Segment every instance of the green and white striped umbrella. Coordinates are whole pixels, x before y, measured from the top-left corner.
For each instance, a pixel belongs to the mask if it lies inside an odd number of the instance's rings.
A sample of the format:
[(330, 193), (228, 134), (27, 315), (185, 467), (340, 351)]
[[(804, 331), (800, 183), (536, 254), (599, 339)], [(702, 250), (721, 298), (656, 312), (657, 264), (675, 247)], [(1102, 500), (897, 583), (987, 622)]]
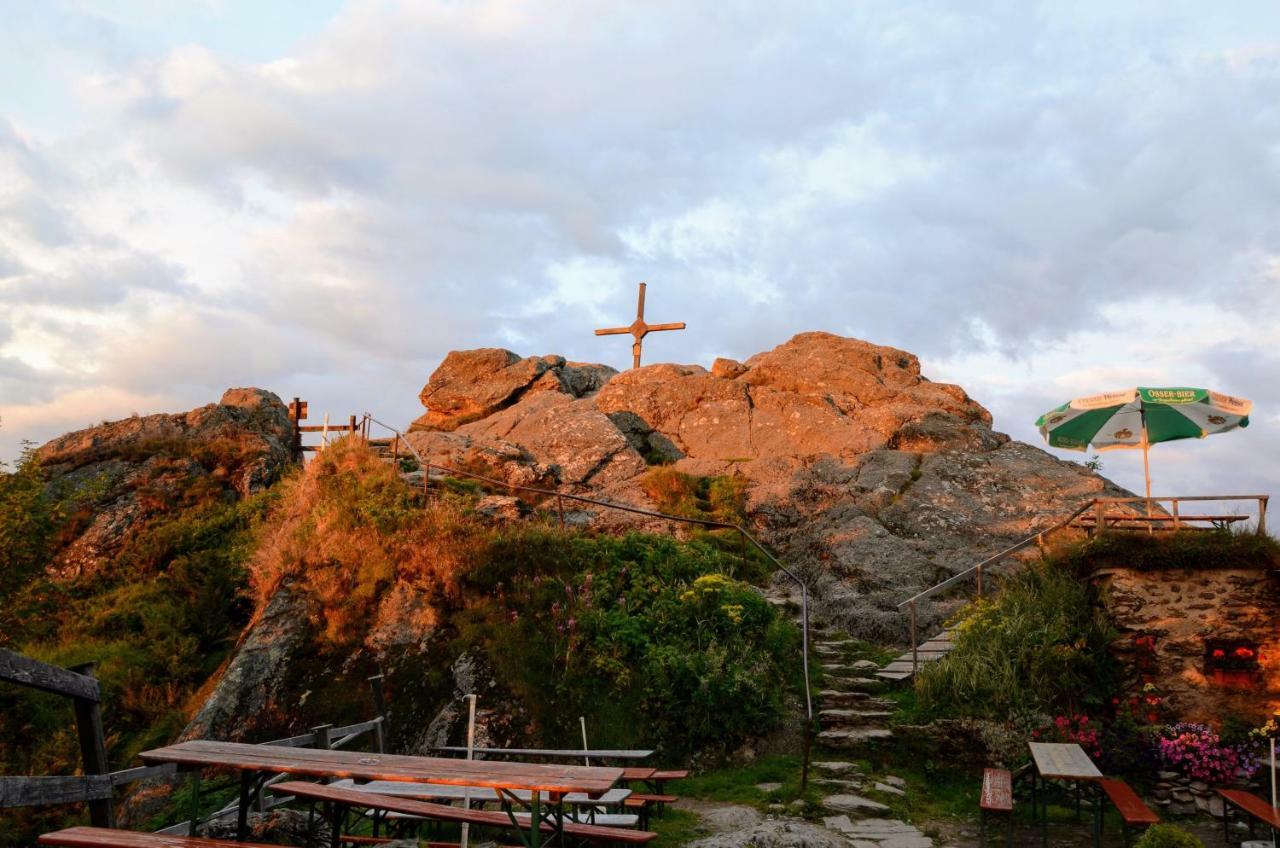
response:
[[(1070, 401), (1041, 416), (1035, 423), (1050, 446), (1083, 452), (1091, 447), (1095, 450), (1142, 449), (1145, 465), (1150, 444), (1189, 438), (1199, 438), (1248, 426), (1251, 401), (1203, 389), (1182, 387), (1160, 388), (1140, 387), (1081, 398)], [(1150, 477), (1147, 473), (1147, 495), (1150, 496)]]

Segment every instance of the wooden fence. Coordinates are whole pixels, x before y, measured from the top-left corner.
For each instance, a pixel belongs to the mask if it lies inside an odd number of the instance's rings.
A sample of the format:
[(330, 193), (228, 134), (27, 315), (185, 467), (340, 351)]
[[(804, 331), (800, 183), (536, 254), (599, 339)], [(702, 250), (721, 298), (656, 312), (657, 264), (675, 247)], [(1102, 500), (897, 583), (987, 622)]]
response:
[[(0, 648), (0, 682), (11, 683), (67, 697), (72, 701), (81, 753), (83, 774), (66, 776), (0, 776), (0, 809), (86, 803), (93, 826), (115, 827), (113, 796), (117, 788), (145, 779), (176, 776), (178, 769), (172, 764), (138, 767), (111, 772), (108, 763), (101, 713), (101, 690), (90, 665), (64, 669)], [(335, 749), (350, 746), (367, 735), (375, 752), (385, 752), (386, 710), (382, 674), (369, 678), (376, 714), (373, 719), (345, 726), (321, 725), (307, 733), (264, 743), (270, 745)], [(190, 819), (158, 832), (163, 833), (195, 832), (197, 825), (238, 814), (240, 804), (238, 800), (202, 818), (199, 811), (199, 769), (194, 774)], [(259, 793), (259, 812), (283, 802), (277, 799), (263, 800)], [(278, 775), (265, 785), (285, 778)]]

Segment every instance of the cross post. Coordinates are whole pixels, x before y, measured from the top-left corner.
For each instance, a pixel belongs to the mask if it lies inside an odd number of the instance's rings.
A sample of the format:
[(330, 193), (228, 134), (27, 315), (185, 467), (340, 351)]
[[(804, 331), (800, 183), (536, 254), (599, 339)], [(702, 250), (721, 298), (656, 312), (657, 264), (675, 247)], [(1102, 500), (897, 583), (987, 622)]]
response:
[(650, 332), (658, 331), (683, 330), (687, 325), (683, 322), (679, 322), (651, 325), (646, 323), (644, 319), (646, 288), (646, 283), (640, 282), (639, 287), (636, 320), (629, 326), (595, 330), (595, 335), (599, 336), (623, 334), (632, 334), (634, 341), (632, 346), (633, 358), (633, 368), (639, 368), (641, 363), (642, 345), (644, 337)]

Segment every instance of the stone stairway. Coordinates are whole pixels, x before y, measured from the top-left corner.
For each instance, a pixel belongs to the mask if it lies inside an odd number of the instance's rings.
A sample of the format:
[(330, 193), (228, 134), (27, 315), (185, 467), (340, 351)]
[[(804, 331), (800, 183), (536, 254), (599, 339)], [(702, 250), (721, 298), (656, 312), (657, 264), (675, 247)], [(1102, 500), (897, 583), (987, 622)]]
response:
[[(940, 660), (954, 649), (953, 631), (944, 629), (917, 646), (915, 653), (920, 665)], [(875, 676), (885, 681), (903, 681), (914, 675), (913, 652), (909, 650), (882, 668), (875, 672)]]
[(872, 660), (855, 658), (853, 654), (858, 642), (844, 637), (817, 634), (811, 649), (821, 663), (823, 688), (818, 694), (817, 702), (820, 731), (817, 738), (822, 745), (832, 749), (851, 750), (891, 738), (893, 734), (888, 725), (895, 706), (893, 702), (876, 696), (887, 684), (874, 676), (880, 666)]

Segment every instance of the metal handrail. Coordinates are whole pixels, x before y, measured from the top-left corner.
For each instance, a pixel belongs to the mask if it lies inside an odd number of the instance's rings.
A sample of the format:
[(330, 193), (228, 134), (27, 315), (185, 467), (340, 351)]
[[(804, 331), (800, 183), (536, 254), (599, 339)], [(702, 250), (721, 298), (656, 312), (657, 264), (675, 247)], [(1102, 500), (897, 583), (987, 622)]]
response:
[(393, 433), (424, 470), (424, 486), (433, 468), (451, 475), (470, 478), (512, 491), (520, 491), (557, 498), (562, 525), (564, 499), (659, 519), (720, 529), (735, 530), (745, 543), (749, 543), (779, 570), (799, 586), (801, 595), (802, 655), (806, 717), (811, 722), (813, 718), (808, 656), (809, 642), (808, 588), (804, 580), (781, 562), (759, 541), (739, 524), (675, 515), (585, 496), (511, 483), (473, 472), (454, 468), (425, 460), (398, 429), (365, 413), (364, 417), (367, 422), (377, 425)]
[(918, 614), (917, 603), (966, 579), (971, 575), (975, 575), (977, 596), (981, 597), (983, 593), (983, 570), (1009, 556), (1034, 544), (1041, 544), (1046, 535), (1065, 528), (1086, 512), (1094, 508), (1098, 499), (1091, 499), (1066, 518), (1049, 527), (1038, 532), (995, 554), (939, 583), (924, 590), (897, 605), (898, 610), (908, 606), (910, 614), (910, 636), (912, 659), (912, 672), (913, 676), (918, 672), (919, 664)]

